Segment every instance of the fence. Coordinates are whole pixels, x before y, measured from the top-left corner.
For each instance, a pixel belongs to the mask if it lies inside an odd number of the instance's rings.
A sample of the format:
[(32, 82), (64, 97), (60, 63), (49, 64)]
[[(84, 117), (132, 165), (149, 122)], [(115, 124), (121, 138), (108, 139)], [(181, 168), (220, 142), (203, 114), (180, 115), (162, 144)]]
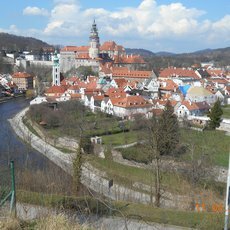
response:
[(10, 213), (16, 216), (16, 197), (15, 182), (14, 165), (14, 161), (10, 161), (10, 163), (9, 163), (6, 161), (0, 161), (0, 210), (4, 208), (7, 209), (9, 209)]

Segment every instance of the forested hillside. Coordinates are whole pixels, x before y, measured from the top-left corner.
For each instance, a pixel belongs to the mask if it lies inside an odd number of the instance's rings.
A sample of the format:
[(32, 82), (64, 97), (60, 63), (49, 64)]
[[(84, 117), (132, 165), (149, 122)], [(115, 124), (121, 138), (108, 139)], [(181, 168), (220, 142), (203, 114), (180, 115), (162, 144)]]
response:
[(42, 48), (46, 47), (50, 47), (50, 45), (40, 40), (30, 37), (28, 37), (18, 36), (6, 33), (0, 33), (0, 48), (1, 50), (12, 51), (35, 50), (39, 50)]

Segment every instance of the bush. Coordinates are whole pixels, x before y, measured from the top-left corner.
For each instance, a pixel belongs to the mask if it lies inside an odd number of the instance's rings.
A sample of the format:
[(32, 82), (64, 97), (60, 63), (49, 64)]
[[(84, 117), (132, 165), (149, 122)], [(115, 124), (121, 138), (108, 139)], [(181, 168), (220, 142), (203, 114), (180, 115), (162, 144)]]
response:
[(143, 151), (144, 147), (143, 145), (139, 144), (138, 145), (131, 147), (123, 149), (120, 149), (121, 153), (122, 153), (122, 157), (125, 159), (134, 161), (140, 163), (148, 164), (150, 160), (150, 155), (145, 151)]

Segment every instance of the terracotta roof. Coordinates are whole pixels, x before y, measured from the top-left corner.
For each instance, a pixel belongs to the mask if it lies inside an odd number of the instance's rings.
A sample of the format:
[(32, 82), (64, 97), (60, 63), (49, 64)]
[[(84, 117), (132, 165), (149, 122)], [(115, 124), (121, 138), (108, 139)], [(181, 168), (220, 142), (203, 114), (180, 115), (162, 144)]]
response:
[(178, 86), (173, 80), (169, 79), (165, 80), (160, 82), (160, 90), (171, 91), (175, 91), (178, 87)]
[(63, 52), (67, 51), (70, 52), (88, 52), (89, 48), (89, 46), (66, 46), (64, 47), (59, 51)]
[(11, 76), (14, 78), (26, 78), (33, 77), (31, 74), (24, 72), (16, 72)]
[(227, 79), (223, 78), (210, 78), (209, 81), (220, 84), (226, 84), (230, 83)]
[(160, 78), (164, 78), (177, 77), (188, 77), (196, 79), (200, 79), (198, 75), (196, 74), (194, 70), (190, 69), (183, 68), (179, 68), (173, 67), (175, 68), (166, 68), (161, 71), (159, 75)]
[(51, 94), (62, 94), (66, 91), (67, 87), (60, 85), (62, 86), (53, 85), (55, 86), (52, 86), (46, 90), (46, 93)]
[(150, 77), (152, 75), (152, 71), (144, 71), (134, 70), (130, 70), (126, 67), (120, 67), (114, 68), (113, 66), (112, 70), (112, 74), (114, 77), (118, 77), (135, 78), (141, 78), (145, 79)]
[(209, 69), (206, 71), (210, 74), (208, 75), (215, 76), (220, 76), (224, 74), (225, 73), (221, 70), (217, 69)]
[(100, 49), (101, 51), (106, 50), (104, 51), (114, 50), (117, 45), (114, 41), (108, 41), (104, 42), (100, 47)]
[(124, 87), (127, 82), (127, 80), (123, 78), (118, 78), (120, 79), (114, 79), (114, 80), (119, 88), (123, 87), (123, 85)]
[(118, 88), (111, 87), (113, 88), (109, 88), (105, 94), (106, 95), (110, 97), (126, 97), (126, 93), (122, 90), (124, 89)]
[(115, 101), (113, 104), (114, 106), (126, 108), (133, 108), (137, 107), (135, 108), (144, 107), (151, 107), (152, 105), (141, 96), (129, 96), (125, 98), (120, 98), (116, 100)]
[(181, 102), (181, 106), (182, 105), (186, 106), (189, 111), (196, 110), (206, 110), (210, 109), (210, 106), (205, 102), (192, 102), (185, 100)]

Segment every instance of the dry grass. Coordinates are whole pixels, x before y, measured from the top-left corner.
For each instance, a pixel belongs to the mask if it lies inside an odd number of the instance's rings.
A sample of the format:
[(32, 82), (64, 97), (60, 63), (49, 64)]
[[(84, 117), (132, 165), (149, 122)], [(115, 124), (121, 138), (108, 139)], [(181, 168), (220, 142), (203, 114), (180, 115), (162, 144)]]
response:
[(74, 224), (70, 223), (67, 219), (63, 214), (60, 214), (56, 216), (49, 216), (45, 218), (41, 219), (38, 221), (36, 227), (35, 225), (35, 230), (52, 230), (56, 229), (67, 230), (77, 230), (84, 229), (78, 224)]
[(14, 218), (5, 218), (1, 220), (0, 221), (0, 229), (3, 230), (20, 230), (23, 228), (21, 228), (19, 220), (18, 220)]
[(62, 214), (58, 214), (60, 215), (51, 215), (44, 218), (39, 219), (32, 222), (29, 221), (25, 222), (19, 220), (15, 218), (5, 218), (1, 220), (0, 221), (0, 229), (3, 230), (29, 230), (27, 229), (34, 230), (85, 230), (90, 229), (86, 226), (83, 226), (77, 223), (72, 223)]

